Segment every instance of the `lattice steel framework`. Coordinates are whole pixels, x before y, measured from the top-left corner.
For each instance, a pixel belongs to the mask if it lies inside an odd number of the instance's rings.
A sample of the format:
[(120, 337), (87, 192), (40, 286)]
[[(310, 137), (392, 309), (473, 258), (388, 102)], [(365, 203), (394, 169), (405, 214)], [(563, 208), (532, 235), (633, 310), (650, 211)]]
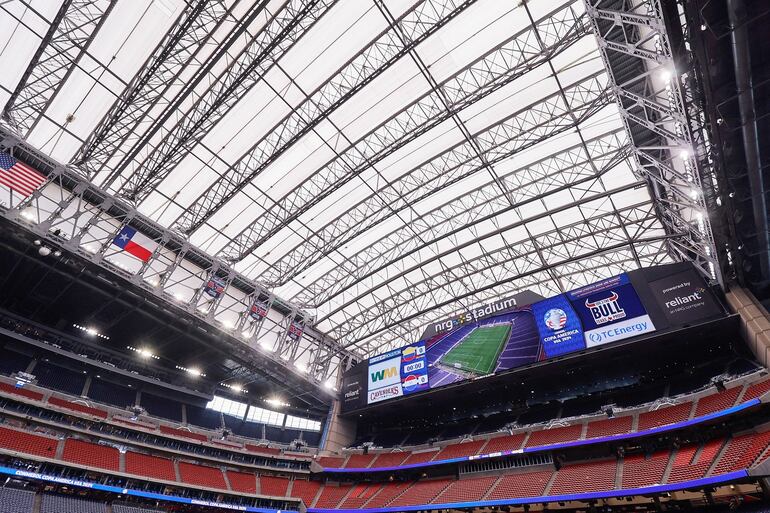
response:
[(117, 0), (64, 0), (50, 26), (16, 88), (7, 102), (2, 113), (3, 119), (19, 133), (26, 134), (32, 130), (60, 90), (64, 83), (88, 48), (115, 4)]
[[(381, 75), (404, 56), (477, 1), (475, 0), (457, 1), (427, 0), (418, 2), (400, 16), (397, 21), (374, 39), (312, 93), (306, 94), (304, 100), (269, 131), (194, 202), (174, 223), (187, 233), (197, 229), (239, 191), (256, 178), (273, 162), (369, 83)], [(405, 41), (396, 35), (398, 29), (408, 34)]]
[(706, 276), (721, 282), (721, 273), (716, 261), (716, 255), (709, 217), (709, 203), (715, 199), (707, 135), (702, 127), (704, 123), (698, 104), (693, 98), (693, 85), (685, 72), (677, 67), (666, 28), (660, 0), (584, 0), (604, 60), (623, 119), (634, 143), (634, 153), (639, 165), (639, 172), (649, 183), (661, 221), (669, 233), (684, 234), (668, 240), (669, 251), (681, 259), (692, 260)]
[[(120, 184), (118, 191), (127, 198), (139, 202), (184, 158), (191, 149), (277, 62), (336, 2), (336, 0), (289, 0), (280, 12), (272, 18), (197, 100), (194, 104), (163, 137), (143, 159), (139, 156), (140, 145), (116, 166), (107, 185), (112, 184), (129, 166), (133, 172)], [(162, 123), (156, 123), (156, 127), (160, 128)]]
[[(531, 28), (514, 35), (496, 48), (453, 75), (438, 86), (442, 92), (430, 91), (362, 137), (293, 190), (274, 203), (264, 194), (258, 194), (255, 202), (266, 210), (220, 251), (219, 256), (235, 263), (251, 253), (287, 224), (364, 171), (416, 138), (519, 77), (579, 39), (586, 30), (583, 22), (569, 7), (560, 9), (538, 21), (540, 30), (549, 36), (549, 46), (544, 49), (538, 43)], [(451, 103), (449, 109), (445, 108), (443, 100), (444, 95)]]
[(232, 5), (234, 0), (199, 0), (185, 4), (181, 14), (141, 68), (135, 75), (72, 159), (73, 164), (91, 178), (104, 169), (110, 159), (121, 145), (132, 145), (131, 137), (137, 137), (146, 131), (148, 125), (155, 122), (150, 113), (152, 109), (164, 109), (172, 97), (166, 96), (172, 88), (182, 89), (181, 73), (200, 53), (206, 44), (219, 44), (210, 39), (228, 15), (228, 4)]
[[(0, 211), (3, 217), (28, 229), (51, 244), (81, 257), (140, 288), (143, 292), (163, 301), (172, 309), (177, 308), (195, 316), (243, 344), (244, 348), (255, 352), (252, 358), (268, 358), (292, 373), (318, 384), (335, 381), (339, 366), (355, 360), (356, 356), (340, 347), (334, 340), (312, 328), (313, 316), (290, 303), (282, 300), (253, 281), (243, 276), (224, 263), (209, 256), (172, 231), (157, 225), (130, 205), (91, 183), (74, 170), (61, 165), (28, 145), (9, 131), (0, 128), (0, 150), (12, 152), (19, 158), (47, 174), (48, 182), (24, 200), (10, 195), (11, 203), (1, 202)], [(121, 259), (112, 242), (123, 227), (129, 224), (152, 238), (158, 245), (148, 262), (142, 263)], [(266, 298), (274, 314), (256, 323), (250, 323), (247, 319), (249, 309), (256, 298)], [(213, 300), (203, 293), (205, 283), (214, 275), (225, 282), (225, 293)], [(288, 326), (296, 319), (307, 325), (303, 338), (295, 340), (288, 336)], [(307, 362), (298, 368), (295, 364), (299, 361)]]

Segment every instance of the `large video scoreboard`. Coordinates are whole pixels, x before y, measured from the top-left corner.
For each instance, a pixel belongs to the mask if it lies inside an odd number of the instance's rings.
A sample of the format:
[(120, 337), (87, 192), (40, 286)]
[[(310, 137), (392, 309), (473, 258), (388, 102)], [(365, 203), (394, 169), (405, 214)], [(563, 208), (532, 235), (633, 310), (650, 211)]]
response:
[(544, 298), (528, 291), (447, 319), (430, 322), (419, 341), (371, 358), (358, 364), (344, 374), (341, 394), (344, 411), (350, 411), (384, 401), (414, 394), (578, 352), (606, 346), (615, 342), (656, 332), (674, 329), (696, 322), (725, 315), (723, 309), (691, 263), (680, 263), (629, 271), (550, 298)]

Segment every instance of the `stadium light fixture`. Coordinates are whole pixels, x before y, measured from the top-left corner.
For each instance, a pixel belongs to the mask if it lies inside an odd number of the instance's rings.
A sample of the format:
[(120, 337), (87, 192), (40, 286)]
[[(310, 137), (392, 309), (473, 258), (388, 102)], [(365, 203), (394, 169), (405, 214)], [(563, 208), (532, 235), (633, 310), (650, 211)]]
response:
[(106, 340), (110, 340), (110, 337), (99, 333), (96, 329), (92, 327), (88, 327), (77, 324), (73, 324), (72, 326), (78, 329), (83, 331), (87, 334), (91, 336), (102, 338)]
[(280, 398), (274, 398), (276, 397), (272, 398), (265, 399), (265, 402), (270, 405), (276, 407), (286, 407), (291, 406), (287, 403), (283, 402)]
[(190, 368), (184, 367), (185, 366), (176, 365), (175, 367), (176, 369), (184, 371), (196, 377), (206, 377), (206, 374), (204, 373), (199, 369), (194, 367)]

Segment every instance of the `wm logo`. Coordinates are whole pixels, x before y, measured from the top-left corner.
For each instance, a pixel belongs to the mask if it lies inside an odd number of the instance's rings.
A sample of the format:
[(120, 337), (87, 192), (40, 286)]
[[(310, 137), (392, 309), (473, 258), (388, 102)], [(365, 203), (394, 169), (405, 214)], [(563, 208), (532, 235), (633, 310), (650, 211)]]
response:
[(372, 382), (376, 382), (388, 378), (395, 376), (399, 373), (396, 367), (390, 367), (392, 368), (387, 368), (376, 371), (371, 373)]

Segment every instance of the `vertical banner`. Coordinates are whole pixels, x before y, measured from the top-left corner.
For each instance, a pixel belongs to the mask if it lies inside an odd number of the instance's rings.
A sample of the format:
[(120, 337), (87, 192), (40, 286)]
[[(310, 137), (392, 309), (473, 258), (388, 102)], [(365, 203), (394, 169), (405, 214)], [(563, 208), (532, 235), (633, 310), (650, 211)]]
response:
[(216, 299), (220, 297), (224, 291), (225, 287), (225, 280), (221, 278), (214, 275), (211, 276), (204, 287), (204, 293), (214, 299)]
[(569, 292), (567, 296), (578, 314), (583, 324), (586, 347), (594, 347), (655, 331), (655, 327), (640, 300), (627, 275), (624, 273)]
[(304, 323), (295, 320), (290, 323), (288, 330), (288, 336), (294, 340), (298, 340), (301, 339), (304, 331)]
[(541, 346), (545, 357), (550, 358), (587, 348), (580, 319), (565, 295), (560, 295), (532, 304), (532, 310), (540, 336)]
[(260, 297), (255, 299), (250, 308), (248, 314), (251, 319), (257, 322), (267, 316), (269, 309), (267, 299)]

